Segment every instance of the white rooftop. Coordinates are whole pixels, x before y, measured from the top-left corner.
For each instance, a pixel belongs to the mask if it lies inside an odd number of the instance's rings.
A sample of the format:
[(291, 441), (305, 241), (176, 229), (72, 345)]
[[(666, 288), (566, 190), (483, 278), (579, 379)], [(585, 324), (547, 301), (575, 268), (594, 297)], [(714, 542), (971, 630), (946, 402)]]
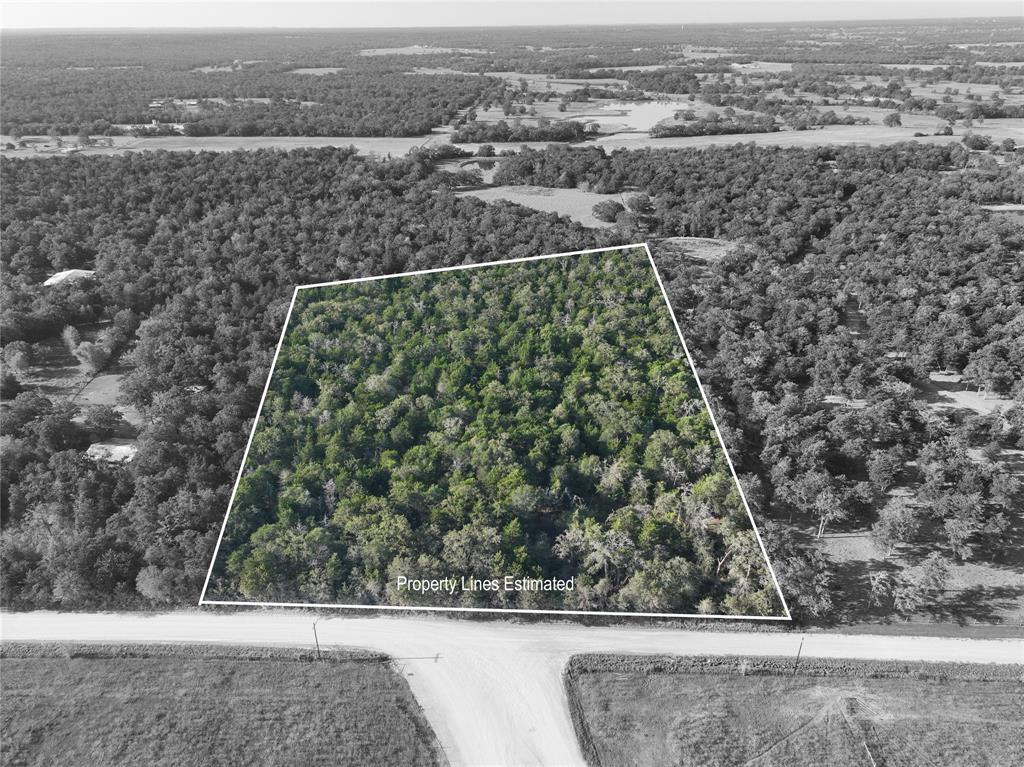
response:
[(95, 272), (91, 270), (75, 269), (61, 271), (56, 273), (47, 279), (43, 284), (45, 286), (52, 286), (63, 282), (67, 280), (76, 280), (92, 276)]

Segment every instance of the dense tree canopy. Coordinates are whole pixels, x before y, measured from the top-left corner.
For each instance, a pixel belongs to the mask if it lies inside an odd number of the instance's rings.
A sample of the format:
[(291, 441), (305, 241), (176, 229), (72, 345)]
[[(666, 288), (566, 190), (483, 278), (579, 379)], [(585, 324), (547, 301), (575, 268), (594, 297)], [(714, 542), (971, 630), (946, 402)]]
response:
[[(143, 421), (135, 459), (128, 465), (110, 464), (85, 455), (91, 438), (75, 420), (80, 409), (51, 394), (5, 384), (3, 409), (2, 524), (3, 599), (6, 605), (79, 607), (147, 603), (193, 604), (198, 597), (294, 284), (565, 251), (594, 244), (593, 234), (566, 219), (513, 206), (495, 207), (450, 193), (456, 176), (432, 171), (440, 155), (422, 151), (396, 161), (376, 162), (342, 149), (219, 153), (147, 153), (110, 157), (70, 157), (47, 161), (2, 160), (2, 323), (5, 343), (59, 338), (65, 325), (113, 320), (127, 309), (140, 321), (123, 358), (129, 372), (120, 384), (122, 402), (138, 409)], [(41, 282), (56, 270), (72, 267), (95, 268), (94, 278), (45, 288)]]
[[(767, 614), (780, 611), (773, 583), (645, 253), (635, 250), (599, 252), (550, 260), (300, 290), (227, 527), (213, 584), (218, 594), (267, 601), (450, 604), (499, 607)], [(461, 592), (420, 596), (396, 588), (398, 575), (410, 578), (575, 578), (575, 589), (562, 592)]]
[[(27, 68), (13, 71), (5, 88), (0, 128), (8, 133), (15, 129), (24, 134), (121, 133), (129, 126), (152, 123), (183, 124), (186, 135), (412, 136), (426, 134), (490, 92), (500, 94), (503, 86), (499, 80), (471, 75), (422, 75), (380, 70), (313, 75), (263, 69), (224, 72), (154, 71), (131, 68), (75, 71), (63, 69)], [(56, 77), (62, 83), (60, 90), (48, 86)]]
[[(887, 548), (910, 545), (938, 548), (951, 560), (1005, 561), (1010, 549), (1003, 536), (1015, 523), (1008, 510), (1022, 500), (1020, 481), (997, 456), (1024, 443), (1024, 230), (1019, 223), (979, 210), (978, 203), (1022, 201), (1019, 158), (1000, 164), (960, 148), (903, 144), (884, 148), (769, 149), (750, 147), (675, 151), (605, 152), (599, 148), (526, 150), (504, 160), (497, 174), (498, 182), (567, 186), (584, 182), (602, 193), (641, 188), (652, 202), (632, 225), (657, 235), (723, 236), (745, 245), (714, 264), (688, 259), (668, 240), (653, 247), (704, 378), (719, 405), (727, 439), (741, 470), (756, 479), (756, 510), (787, 525), (806, 519), (818, 533), (842, 524), (870, 525)], [(804, 615), (829, 613), (827, 560), (775, 535), (769, 543), (787, 593)], [(1000, 411), (984, 415), (953, 408), (935, 409), (931, 372), (960, 374), (968, 385), (1011, 399)], [(919, 602), (893, 599), (918, 588), (915, 581), (891, 584), (883, 604), (900, 611)], [(914, 497), (897, 510), (889, 493), (896, 484)], [(984, 458), (971, 457), (970, 450), (985, 450)]]
[[(1024, 434), (1023, 234), (1020, 224), (978, 205), (1022, 202), (1020, 157), (983, 155), (961, 146), (906, 145), (788, 149), (742, 146), (715, 149), (606, 152), (598, 147), (531, 150), (501, 158), (495, 181), (631, 194), (613, 230), (587, 230), (560, 216), (454, 195), (453, 188), (479, 179), (436, 171), (440, 151), (377, 163), (345, 149), (132, 155), (0, 161), (4, 340), (2, 503), (4, 604), (25, 607), (193, 603), (199, 592), (294, 285), (651, 239), (663, 275), (758, 519), (771, 518), (766, 541), (788, 597), (804, 616), (836, 617), (853, 602), (849, 593), (832, 602), (832, 565), (820, 549), (792, 532), (859, 524), (884, 544), (883, 551), (912, 548), (951, 560), (1005, 563), (1022, 500), (1020, 482), (1000, 456), (1021, 447)], [(104, 464), (84, 452), (93, 438), (79, 408), (13, 377), (33, 356), (32, 344), (60, 338), (63, 328), (99, 322), (125, 328), (123, 398), (143, 416), (137, 456), (129, 465)], [(1017, 400), (988, 415), (935, 406), (934, 371), (956, 374), (975, 389)], [(898, 580), (871, 582), (871, 595), (886, 614), (942, 597), (918, 569)], [(697, 261), (667, 238), (679, 235), (721, 237), (739, 245), (717, 264)], [(41, 284), (54, 270), (95, 269), (93, 278), (45, 288)], [(905, 505), (891, 500), (895, 488), (914, 494)], [(281, 477), (270, 476), (265, 485), (276, 493)]]

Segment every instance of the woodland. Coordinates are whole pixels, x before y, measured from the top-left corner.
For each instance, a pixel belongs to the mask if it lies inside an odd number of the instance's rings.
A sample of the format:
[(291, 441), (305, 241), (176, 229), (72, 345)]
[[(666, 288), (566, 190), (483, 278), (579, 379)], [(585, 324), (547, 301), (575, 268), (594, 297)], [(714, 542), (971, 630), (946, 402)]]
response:
[[(371, 604), (413, 604), (676, 613), (780, 614), (774, 584), (644, 249), (602, 251), (539, 261), (300, 290), (228, 522), (211, 587), (217, 598)], [(419, 596), (395, 588), (398, 578), (575, 579), (569, 591), (460, 591)]]
[[(755, 114), (743, 116), (743, 132), (763, 132), (774, 114), (798, 128), (846, 120), (846, 115), (822, 120), (792, 111), (808, 96), (824, 96), (832, 107), (866, 103), (904, 112), (934, 114), (939, 121), (1022, 116), (1024, 105), (970, 93), (920, 98), (912, 87), (957, 82), (1014, 86), (1024, 74), (1024, 46), (1014, 25), (998, 19), (977, 19), (957, 25), (957, 46), (948, 42), (950, 31), (943, 22), (863, 23), (843, 27), (844, 44), (834, 46), (830, 27), (796, 24), (759, 28), (755, 35), (731, 25), (702, 25), (681, 29), (641, 25), (627, 32), (617, 29), (388, 30), (273, 32), (220, 31), (191, 34), (170, 31), (140, 37), (101, 31), (39, 36), (9, 31), (3, 34), (5, 85), (0, 111), (0, 132), (15, 137), (39, 135), (238, 136), (418, 136), (449, 125), (463, 133), (462, 141), (579, 141), (573, 126), (519, 126), (516, 131), (474, 124), (467, 111), (524, 94), (526, 105), (555, 96), (550, 84), (530, 87), (528, 94), (497, 76), (503, 72), (614, 81), (609, 87), (595, 81), (593, 93), (615, 90), (618, 98), (657, 98), (665, 94), (698, 96), (713, 106), (743, 106)], [(700, 122), (661, 135), (711, 135), (734, 132), (727, 123)], [(786, 62), (779, 72), (743, 72), (741, 83), (726, 82), (726, 76), (759, 61)], [(984, 63), (970, 44), (984, 47)], [(419, 46), (416, 55), (403, 55), (410, 45)]]
[[(789, 129), (849, 120), (843, 101), (869, 99), (891, 120), (925, 114), (938, 131), (969, 131), (943, 146), (910, 140), (884, 146), (722, 147), (610, 151), (592, 142), (482, 151), (495, 165), (493, 184), (615, 194), (594, 212), (604, 230), (504, 201), (486, 203), (458, 192), (482, 184), (481, 173), (459, 167), (471, 155), (453, 144), (377, 159), (351, 148), (5, 156), (0, 159), (0, 333), (3, 347), (0, 383), (0, 577), (5, 608), (112, 609), (194, 604), (205, 578), (295, 285), (649, 241), (789, 605), (800, 621), (827, 624), (922, 615), (992, 620), (997, 603), (1020, 602), (1024, 588), (957, 590), (954, 571), (984, 567), (1012, 578), (1021, 572), (1024, 426), (1024, 228), (1019, 217), (992, 208), (1024, 204), (1021, 150), (984, 135), (984, 120), (1019, 113), (1019, 102), (994, 91), (1019, 85), (1020, 32), (1003, 19), (959, 24), (954, 46), (943, 23), (852, 25), (842, 46), (829, 44), (830, 26), (780, 27), (758, 33), (714, 25), (691, 31), (639, 28), (627, 45), (618, 29), (401, 31), (122, 36), (101, 32), (41, 39), (4, 32), (3, 130), (101, 131), (158, 99), (206, 98), (208, 116), (167, 114), (200, 131), (202, 119), (224, 120), (209, 130), (357, 132), (386, 136), (450, 126), (470, 140), (555, 127), (515, 123), (524, 110), (556, 97), (574, 108), (606, 85), (563, 93), (479, 74), (506, 71), (621, 80), (654, 96), (664, 87), (695, 104), (678, 125), (758, 124)], [(332, 576), (307, 579), (300, 594), (386, 599), (387, 566), (399, 555), (444, 557), (443, 541), (473, 509), (457, 507), (424, 547), (368, 543), (349, 510), (338, 513), (342, 486), (361, 483), (363, 497), (389, 497), (394, 481), (357, 476), (339, 452), (334, 503), (325, 518), (324, 477), (275, 467), (255, 529), (240, 528), (234, 564), (226, 554), (217, 588), (246, 598), (269, 594), (277, 581), (246, 565), (261, 526), (282, 557), (269, 567), (295, 567), (281, 524), (326, 533), (340, 564)], [(566, 414), (579, 433), (579, 454), (554, 444), (516, 480), (553, 504), (549, 528), (520, 526), (521, 544), (499, 554), (536, 573), (588, 567), (581, 549), (559, 561), (541, 558), (541, 532), (553, 543), (573, 522), (558, 489), (576, 481), (603, 535), (613, 514), (629, 505), (657, 507), (665, 466), (644, 467), (645, 452), (595, 441)], [(742, 590), (730, 556), (712, 578), (730, 547), (717, 531), (706, 549), (691, 528), (667, 550), (695, 566), (693, 598), (723, 603)], [(603, 605), (658, 599), (655, 579), (630, 591), (631, 569), (595, 567), (587, 597)], [(76, 388), (53, 385), (55, 355), (81, 376), (116, 380), (116, 404), (87, 404)], [(838, 561), (824, 547), (829, 534), (867, 530), (881, 552), (870, 567)], [(588, 486), (580, 465), (593, 455), (601, 466), (624, 449), (630, 455), (621, 497)], [(137, 449), (131, 461), (109, 461), (89, 451), (119, 434)], [(211, 92), (170, 93), (167, 84), (221, 82), (237, 85), (228, 104)], [(945, 406), (939, 378), (953, 378), (981, 407)], [(713, 260), (694, 256), (683, 237), (714, 238), (730, 248)], [(479, 509), (473, 522), (505, 532), (511, 509)], [(420, 437), (436, 426), (410, 408), (392, 416)], [(436, 44), (439, 50), (410, 56), (362, 54), (364, 49)], [(782, 60), (789, 70), (723, 76), (744, 63)], [(505, 125), (468, 120), (473, 110), (508, 105)], [(632, 538), (651, 563), (666, 544)], [(636, 472), (648, 483), (647, 501), (630, 498)], [(281, 402), (288, 428), (302, 428), (299, 411)], [(557, 128), (590, 137), (572, 113)], [(332, 75), (294, 74), (302, 67), (343, 67)], [(82, 278), (42, 284), (63, 270), (84, 270)], [(741, 600), (748, 610), (760, 588), (755, 578)], [(402, 492), (422, 481), (411, 467)], [(316, 405), (322, 391), (300, 391)], [(331, 449), (310, 436), (310, 450)]]
[[(200, 593), (294, 284), (571, 250), (595, 243), (590, 232), (557, 216), (459, 198), (447, 190), (453, 176), (432, 170), (438, 158), (426, 151), (388, 162), (370, 161), (343, 149), (288, 152), (158, 153), (105, 158), (71, 157), (52, 162), (1, 160), (3, 282), (1, 331), (5, 341), (2, 488), (2, 570), (5, 605), (79, 607), (193, 603)], [(115, 318), (134, 330), (129, 348), (111, 349), (130, 369), (120, 386), (122, 400), (142, 413), (135, 460), (121, 465), (87, 457), (88, 445), (107, 436), (119, 418), (109, 407), (85, 406), (16, 379), (43, 357), (42, 342), (72, 328)], [(95, 269), (94, 278), (45, 287), (41, 283), (52, 271), (83, 266)]]
[[(616, 222), (650, 237), (681, 235), (724, 238), (744, 244), (714, 265), (680, 257), (668, 241), (654, 249), (674, 302), (685, 308), (682, 322), (725, 428), (728, 444), (756, 509), (774, 523), (766, 526), (773, 562), (802, 613), (814, 616), (843, 614), (832, 596), (830, 568), (794, 538), (793, 525), (812, 520), (817, 533), (866, 525), (890, 553), (897, 549), (914, 551), (917, 563), (908, 569), (855, 573), (866, 607), (882, 613), (908, 614), (937, 599), (951, 584), (949, 564), (980, 561), (1013, 568), (1020, 534), (1021, 479), (1001, 457), (1024, 446), (1024, 229), (1019, 222), (982, 211), (978, 203), (1022, 201), (1019, 157), (1004, 164), (957, 145), (931, 147), (905, 144), (882, 148), (825, 147), (813, 150), (775, 150), (752, 147), (606, 153), (600, 148), (525, 150), (501, 163), (496, 183), (560, 186), (584, 183), (599, 193), (634, 191)], [(979, 392), (1008, 398), (1008, 405), (985, 413), (934, 409), (926, 396), (933, 371), (954, 371)]]

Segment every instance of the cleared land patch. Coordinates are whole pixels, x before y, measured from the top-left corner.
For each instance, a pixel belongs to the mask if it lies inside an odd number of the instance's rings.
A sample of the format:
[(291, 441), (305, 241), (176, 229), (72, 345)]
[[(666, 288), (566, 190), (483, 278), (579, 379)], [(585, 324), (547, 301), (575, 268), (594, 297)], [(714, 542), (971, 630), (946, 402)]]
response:
[(430, 728), (404, 679), (388, 666), (388, 656), (367, 652), (327, 651), (320, 662), (313, 651), (197, 646), (127, 646), (8, 644), (2, 645), (4, 705), (0, 717), (4, 758), (11, 765), (283, 765), (442, 765), (447, 763)]
[(702, 237), (674, 236), (658, 240), (657, 249), (659, 254), (690, 258), (709, 263), (717, 262), (735, 250), (736, 244), (726, 240)]
[(486, 188), (462, 191), (459, 195), (476, 197), (488, 202), (505, 200), (537, 210), (565, 215), (587, 227), (598, 228), (608, 228), (614, 225), (595, 218), (592, 211), (594, 205), (605, 200), (613, 200), (621, 203), (623, 195), (615, 194), (602, 194), (576, 189), (566, 189), (531, 186), (497, 186)]
[(1023, 667), (804, 659), (794, 675), (794, 659), (762, 658), (581, 655), (570, 659), (565, 678), (570, 707), (584, 753), (590, 765), (767, 765), (857, 767), (864, 765), (1007, 765), (1024, 763), (1024, 698), (1021, 694)]

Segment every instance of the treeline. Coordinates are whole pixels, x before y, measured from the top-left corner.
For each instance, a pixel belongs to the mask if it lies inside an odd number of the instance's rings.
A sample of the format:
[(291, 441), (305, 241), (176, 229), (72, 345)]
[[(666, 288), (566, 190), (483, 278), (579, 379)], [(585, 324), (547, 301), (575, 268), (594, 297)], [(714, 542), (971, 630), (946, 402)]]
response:
[(1015, 85), (1024, 73), (1024, 66), (1009, 64), (956, 64), (918, 67), (910, 66), (893, 67), (876, 64), (816, 64), (794, 63), (792, 67), (792, 76), (803, 81), (842, 80), (851, 75), (862, 77), (872, 76), (898, 79), (929, 84), (944, 82), (961, 82), (982, 84)]
[(756, 115), (738, 114), (722, 118), (714, 112), (702, 117), (693, 117), (683, 122), (655, 124), (648, 132), (652, 137), (659, 138), (682, 136), (696, 136), (775, 132), (780, 129), (770, 115)]
[[(793, 71), (736, 71), (729, 69), (712, 74), (699, 67), (672, 67), (650, 71), (629, 71), (621, 74), (633, 87), (655, 92), (689, 94), (691, 100), (698, 98), (716, 107), (729, 106), (768, 113), (805, 124), (837, 124), (833, 122), (819, 122), (808, 116), (811, 108), (820, 105), (800, 93), (817, 94), (824, 106), (864, 105), (913, 112), (933, 113), (944, 119), (1015, 118), (1024, 114), (1024, 107), (1008, 101), (997, 93), (986, 99), (970, 93), (960, 94), (958, 89), (948, 86), (940, 97), (913, 95), (915, 84), (920, 83), (922, 87), (948, 81), (946, 75), (964, 77), (959, 82), (995, 83), (1009, 89), (1019, 86), (1021, 76), (1021, 67), (950, 67), (933, 70), (908, 70), (866, 65), (803, 65), (794, 65)], [(856, 83), (850, 81), (853, 76), (878, 76), (886, 78), (880, 82)], [(834, 118), (846, 125), (845, 118)]]
[(841, 116), (833, 110), (823, 110), (816, 108), (811, 101), (799, 98), (793, 99), (785, 99), (760, 96), (744, 96), (732, 94), (719, 97), (716, 101), (727, 108), (722, 113), (728, 116), (733, 115), (736, 108), (780, 118), (787, 126), (795, 130), (801, 130), (820, 125), (846, 125), (863, 124), (870, 121), (865, 117), (857, 118), (852, 115), (846, 114)]
[[(24, 135), (43, 134), (111, 133), (111, 127), (124, 124), (183, 123), (190, 135), (335, 135), (402, 136), (426, 134), (485, 97), (500, 100), (504, 85), (500, 80), (469, 75), (425, 75), (386, 71), (361, 71), (322, 75), (306, 75), (250, 67), (231, 72), (200, 72), (127, 68), (86, 70), (41, 68), (12, 68), (5, 76), (5, 92), (0, 115), (0, 131)], [(188, 100), (202, 102), (190, 106)]]
[[(703, 66), (681, 67), (674, 67), (645, 71), (633, 70), (617, 74), (626, 79), (632, 87), (646, 91), (676, 94), (684, 94), (699, 93), (702, 86), (702, 81), (706, 79), (707, 70)], [(731, 72), (733, 68), (729, 65), (720, 72)]]
[[(768, 570), (644, 250), (602, 252), (553, 260), (300, 291), (228, 522), (212, 586), (219, 597), (269, 601), (707, 613), (776, 614), (781, 611)], [(398, 577), (433, 579), (447, 576), (502, 580), (507, 577), (575, 579), (575, 589), (562, 592), (466, 592), (417, 594), (398, 588)]]
[(472, 122), (459, 127), (452, 135), (452, 143), (511, 142), (538, 142), (542, 141), (563, 142), (573, 142), (580, 141), (587, 137), (588, 131), (582, 122), (572, 120), (552, 122), (539, 125), (514, 124), (510, 126), (504, 119), (496, 122)]
[[(1005, 534), (1022, 499), (1021, 485), (1001, 458), (1005, 450), (1024, 446), (1024, 369), (1022, 227), (978, 209), (979, 202), (1022, 202), (1019, 158), (1002, 165), (957, 146), (904, 144), (881, 148), (768, 149), (751, 147), (606, 153), (600, 148), (529, 150), (503, 160), (494, 182), (565, 186), (583, 183), (605, 194), (640, 189), (649, 198), (618, 225), (646, 235), (724, 237), (747, 245), (711, 267), (675, 257), (670, 247), (655, 248), (708, 388), (715, 393), (727, 437), (747, 481), (748, 496), (778, 527), (768, 538), (787, 593), (804, 614), (833, 614), (826, 559), (789, 541), (794, 524), (809, 523), (817, 536), (837, 525), (871, 526), (885, 547), (933, 554), (927, 563), (866, 582), (859, 610), (907, 613), (942, 602), (949, 562), (970, 559), (1001, 563), (1009, 556)], [(958, 372), (968, 386), (1015, 399), (1016, 405), (986, 416), (928, 405), (932, 371)]]
[[(78, 608), (142, 604), (193, 604), (199, 594), (294, 284), (576, 249), (594, 245), (593, 233), (558, 216), (512, 206), (493, 207), (448, 191), (465, 180), (431, 170), (439, 155), (421, 151), (392, 162), (374, 162), (341, 149), (215, 153), (137, 153), (108, 157), (71, 156), (50, 161), (0, 160), (2, 243), (4, 340), (58, 337), (65, 325), (111, 319), (128, 309), (139, 325), (122, 360), (131, 371), (121, 383), (122, 401), (139, 409), (143, 422), (134, 460), (122, 465), (92, 459), (84, 452), (96, 436), (79, 424), (79, 409), (29, 387), (3, 405), (4, 459), (0, 468), (0, 562), (5, 606)], [(95, 268), (95, 279), (45, 288), (40, 284), (53, 270), (72, 267)]]

